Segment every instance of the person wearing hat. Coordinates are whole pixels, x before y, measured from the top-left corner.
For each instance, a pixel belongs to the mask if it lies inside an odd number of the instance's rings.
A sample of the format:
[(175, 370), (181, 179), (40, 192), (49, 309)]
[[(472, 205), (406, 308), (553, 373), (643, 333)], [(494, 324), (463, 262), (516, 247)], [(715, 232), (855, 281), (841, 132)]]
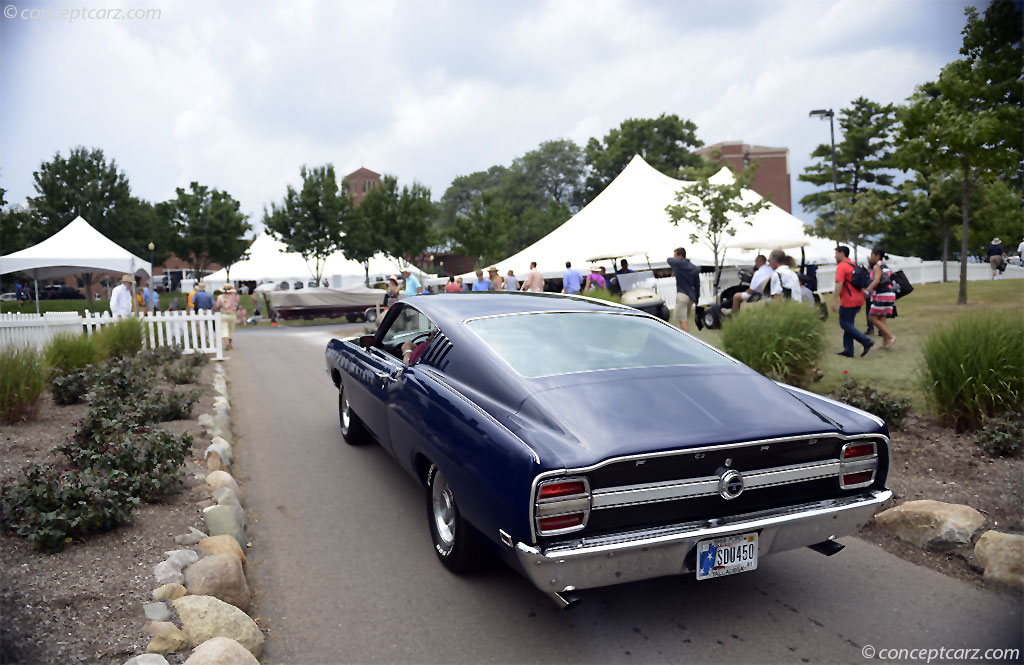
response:
[(234, 288), (231, 284), (226, 284), (213, 305), (212, 310), (221, 312), (221, 331), (224, 342), (224, 350), (231, 350), (238, 308), (240, 303), (240, 299)]
[(1006, 258), (1006, 253), (1001, 243), (1001, 239), (997, 237), (992, 240), (991, 244), (987, 249), (986, 254), (992, 270), (992, 280), (999, 279), (1000, 275), (1000, 268)]
[(133, 309), (132, 304), (132, 286), (134, 282), (133, 276), (125, 273), (122, 277), (121, 283), (112, 290), (109, 304), (110, 310), (113, 316), (127, 316), (131, 314)]
[(196, 286), (196, 292), (192, 300), (193, 306), (195, 311), (206, 310), (212, 310), (214, 306), (214, 301), (211, 295), (206, 292), (206, 286), (204, 282), (200, 281)]
[(405, 297), (421, 294), (424, 289), (418, 279), (407, 268), (400, 271), (405, 281), (405, 288), (404, 293)]

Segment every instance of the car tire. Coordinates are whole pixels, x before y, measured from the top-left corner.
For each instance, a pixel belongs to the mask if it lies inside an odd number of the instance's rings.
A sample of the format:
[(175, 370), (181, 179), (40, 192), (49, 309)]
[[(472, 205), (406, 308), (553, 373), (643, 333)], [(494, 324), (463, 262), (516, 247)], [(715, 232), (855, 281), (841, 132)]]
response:
[(350, 323), (355, 323), (360, 318), (359, 315), (349, 314), (347, 315), (346, 316), (346, 320)]
[(721, 328), (721, 314), (718, 305), (713, 305), (704, 309), (703, 322), (705, 328), (710, 329)]
[(373, 438), (359, 417), (353, 412), (343, 389), (339, 391), (338, 399), (339, 401), (339, 420), (342, 436), (346, 443), (353, 446), (369, 444)]
[(453, 573), (463, 573), (478, 569), (484, 557), (484, 551), (472, 529), (462, 516), (458, 508), (454, 495), (443, 474), (435, 464), (431, 464), (427, 472), (426, 483), (426, 503), (428, 522), (435, 553), (443, 565)]
[(657, 316), (662, 320), (667, 322), (670, 318), (670, 311), (666, 304), (662, 303), (658, 309)]
[(365, 311), (363, 316), (364, 320), (368, 323), (372, 323), (376, 322), (377, 318), (377, 313), (375, 308), (370, 308)]

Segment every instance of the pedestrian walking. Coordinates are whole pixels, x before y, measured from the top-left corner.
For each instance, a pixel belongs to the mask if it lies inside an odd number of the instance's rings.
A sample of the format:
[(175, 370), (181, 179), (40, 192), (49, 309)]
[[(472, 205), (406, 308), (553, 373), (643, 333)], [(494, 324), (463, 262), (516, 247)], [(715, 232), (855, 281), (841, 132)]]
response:
[(832, 310), (839, 313), (839, 325), (844, 332), (843, 343), (843, 350), (836, 354), (848, 357), (854, 357), (854, 341), (859, 342), (863, 348), (861, 356), (866, 355), (875, 343), (856, 327), (856, 315), (864, 304), (863, 286), (855, 284), (855, 274), (858, 281), (863, 278), (855, 273), (859, 270), (864, 271), (849, 260), (849, 246), (838, 246), (834, 252), (837, 263)]
[(419, 280), (415, 276), (411, 274), (410, 270), (407, 268), (402, 270), (402, 275), (405, 281), (404, 295), (407, 297), (420, 294), (423, 292), (423, 288)]
[(689, 323), (690, 313), (697, 304), (699, 299), (700, 285), (699, 276), (700, 270), (686, 258), (686, 250), (681, 247), (674, 249), (674, 255), (668, 258), (667, 262), (672, 269), (676, 282), (676, 306), (672, 313), (671, 321), (687, 332), (689, 331)]
[(445, 292), (450, 293), (456, 293), (462, 290), (461, 284), (456, 282), (454, 276), (450, 276), (448, 282), (444, 288)]
[(543, 276), (537, 268), (537, 264), (535, 261), (530, 263), (530, 269), (525, 280), (522, 287), (524, 291), (534, 293), (541, 293), (544, 289), (544, 280)]
[(112, 316), (129, 316), (132, 312), (132, 287), (134, 280), (131, 274), (126, 274), (122, 276), (121, 283), (112, 290), (109, 306)]
[(870, 306), (868, 312), (868, 319), (882, 334), (883, 338), (882, 349), (891, 349), (897, 339), (892, 334), (888, 326), (887, 319), (895, 317), (895, 306), (896, 294), (892, 287), (892, 272), (884, 263), (885, 253), (880, 247), (874, 247), (871, 252), (869, 262), (872, 273), (872, 280), (866, 290), (870, 297)]
[(583, 283), (583, 279), (579, 272), (572, 268), (571, 262), (567, 261), (565, 264), (566, 269), (563, 275), (563, 288), (562, 293), (569, 294), (579, 294)]
[(385, 292), (384, 305), (386, 307), (390, 306), (395, 301), (401, 297), (401, 290), (398, 284), (398, 280), (397, 276), (390, 276), (388, 280), (388, 285)]
[(488, 280), (490, 281), (491, 285), (490, 289), (496, 291), (504, 290), (504, 279), (499, 274), (496, 266), (492, 266), (488, 268)]
[(232, 285), (226, 284), (211, 309), (220, 312), (221, 316), (221, 325), (222, 337), (224, 340), (224, 350), (231, 350), (238, 308), (240, 303), (239, 297)]
[(605, 278), (596, 267), (592, 267), (591, 272), (586, 279), (584, 291), (589, 292), (596, 289), (603, 289), (607, 287), (607, 283)]
[(484, 278), (482, 269), (477, 269), (475, 272), (477, 278), (471, 287), (471, 291), (476, 292), (486, 292), (492, 290), (492, 285), (489, 279)]
[(1001, 239), (997, 237), (993, 239), (986, 251), (986, 255), (990, 264), (992, 271), (992, 279), (995, 280), (1000, 278), (1002, 270), (1000, 269), (1003, 263), (1006, 259), (1006, 252), (1001, 243)]
[(519, 285), (518, 280), (515, 276), (513, 270), (509, 269), (507, 275), (504, 279), (504, 286), (503, 290), (508, 291), (519, 291)]

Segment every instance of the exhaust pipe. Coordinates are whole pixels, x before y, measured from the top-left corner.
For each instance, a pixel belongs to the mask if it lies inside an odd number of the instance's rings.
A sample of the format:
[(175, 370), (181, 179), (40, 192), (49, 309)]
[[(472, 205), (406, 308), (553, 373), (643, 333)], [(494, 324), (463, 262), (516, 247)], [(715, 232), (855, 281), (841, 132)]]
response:
[(834, 540), (830, 539), (819, 543), (807, 546), (810, 549), (826, 556), (833, 556), (844, 549), (845, 545), (841, 544)]
[(551, 598), (559, 610), (569, 610), (576, 606), (580, 602), (580, 598), (570, 593), (550, 592), (547, 595)]

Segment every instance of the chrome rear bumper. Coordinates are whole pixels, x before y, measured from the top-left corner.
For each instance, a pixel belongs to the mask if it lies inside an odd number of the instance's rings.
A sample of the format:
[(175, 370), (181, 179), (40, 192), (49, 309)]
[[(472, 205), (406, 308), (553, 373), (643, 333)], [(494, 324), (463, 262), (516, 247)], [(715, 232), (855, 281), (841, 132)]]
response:
[(892, 495), (890, 490), (871, 491), (854, 497), (803, 504), (782, 509), (745, 514), (731, 517), (575, 540), (541, 549), (522, 543), (516, 544), (515, 553), (526, 576), (543, 592), (564, 592), (691, 572), (697, 543), (701, 540), (758, 531), (758, 558), (774, 553), (807, 546), (853, 533), (871, 518)]

